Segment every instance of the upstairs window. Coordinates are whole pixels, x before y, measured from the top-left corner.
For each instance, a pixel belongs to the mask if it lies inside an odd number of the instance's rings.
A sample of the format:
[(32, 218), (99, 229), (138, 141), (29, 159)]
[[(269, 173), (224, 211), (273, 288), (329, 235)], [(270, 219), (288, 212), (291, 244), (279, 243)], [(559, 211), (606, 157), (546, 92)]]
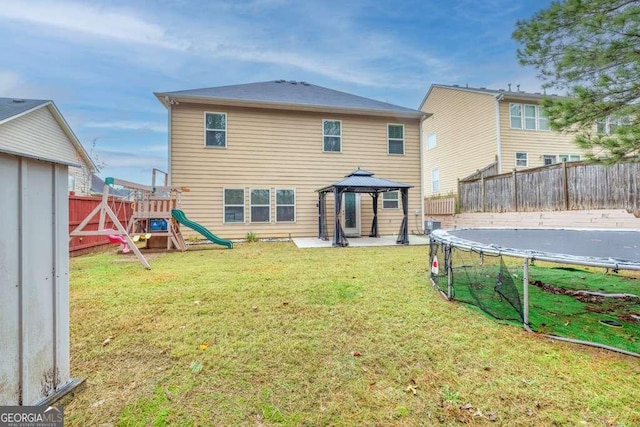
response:
[(244, 222), (244, 204), (245, 202), (244, 189), (224, 189), (224, 198), (223, 202), (224, 206), (224, 223), (240, 223)]
[(629, 116), (609, 116), (604, 119), (597, 120), (597, 133), (602, 134), (610, 135), (614, 133), (617, 127), (625, 125), (629, 125), (631, 122)]
[(226, 147), (226, 127), (227, 118), (226, 113), (205, 113), (205, 147)]
[(341, 152), (341, 140), (342, 136), (341, 131), (341, 120), (323, 120), (323, 152)]
[(510, 110), (510, 127), (516, 129), (522, 129), (522, 104), (515, 104), (511, 103), (509, 108)]
[(270, 189), (252, 189), (250, 198), (251, 202), (251, 207), (250, 211), (251, 215), (250, 220), (252, 223), (261, 222), (270, 222)]
[(390, 191), (382, 193), (382, 205), (383, 209), (397, 209), (399, 206), (399, 191)]
[(510, 125), (511, 129), (517, 129), (545, 131), (549, 131), (549, 120), (546, 112), (543, 107), (531, 104), (509, 103)]
[(404, 154), (404, 125), (394, 124), (388, 124), (388, 154)]

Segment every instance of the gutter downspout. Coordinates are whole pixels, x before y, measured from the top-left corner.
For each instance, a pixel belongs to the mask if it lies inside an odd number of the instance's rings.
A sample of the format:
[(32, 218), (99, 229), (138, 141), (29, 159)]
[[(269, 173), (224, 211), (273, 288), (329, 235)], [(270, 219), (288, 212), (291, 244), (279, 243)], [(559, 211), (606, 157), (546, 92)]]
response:
[(420, 169), (420, 181), (421, 195), (420, 202), (421, 206), (420, 210), (421, 214), (420, 227), (422, 233), (424, 236), (425, 230), (424, 226), (425, 218), (424, 201), (426, 196), (425, 192), (425, 188), (424, 165), (425, 160), (423, 157), (423, 125), (424, 121), (429, 117), (423, 115), (420, 119), (419, 138)]
[(498, 174), (502, 174), (502, 156), (501, 149), (500, 114), (500, 101), (504, 98), (504, 94), (499, 94), (495, 96), (495, 103), (496, 125), (497, 158)]
[(173, 102), (169, 97), (165, 97), (168, 105), (168, 165), (167, 170), (168, 172), (167, 185), (171, 187), (172, 181), (172, 171), (171, 167), (172, 163), (172, 108)]

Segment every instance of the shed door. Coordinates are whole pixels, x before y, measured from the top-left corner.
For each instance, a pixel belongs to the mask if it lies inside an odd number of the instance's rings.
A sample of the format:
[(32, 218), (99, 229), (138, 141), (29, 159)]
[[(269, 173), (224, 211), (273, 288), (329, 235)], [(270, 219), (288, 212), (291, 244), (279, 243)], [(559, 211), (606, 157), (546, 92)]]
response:
[(343, 197), (344, 215), (344, 230), (347, 237), (361, 237), (360, 204), (360, 195), (356, 193), (344, 193)]

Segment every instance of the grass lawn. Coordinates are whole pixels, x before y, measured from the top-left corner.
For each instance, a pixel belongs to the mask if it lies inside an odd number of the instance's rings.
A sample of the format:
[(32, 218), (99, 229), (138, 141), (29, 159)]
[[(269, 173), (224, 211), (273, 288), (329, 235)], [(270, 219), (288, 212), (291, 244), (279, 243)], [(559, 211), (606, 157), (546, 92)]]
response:
[(456, 425), (563, 425), (640, 426), (640, 360), (606, 351), (557, 342), (501, 324), (462, 304), (446, 302), (431, 286), (426, 272), (428, 247), (298, 249), (291, 243), (259, 243), (238, 244), (231, 250), (209, 247), (150, 258), (153, 270), (145, 271), (133, 257), (103, 253), (71, 259), (71, 365), (73, 377), (87, 377), (87, 387), (66, 404), (66, 425), (252, 425)]

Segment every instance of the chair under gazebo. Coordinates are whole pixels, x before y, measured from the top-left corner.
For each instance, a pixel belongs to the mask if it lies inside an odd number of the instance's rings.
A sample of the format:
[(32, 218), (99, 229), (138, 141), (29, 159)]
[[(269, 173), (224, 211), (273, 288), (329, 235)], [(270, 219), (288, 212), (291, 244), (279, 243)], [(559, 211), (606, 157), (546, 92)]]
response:
[(334, 194), (334, 223), (333, 246), (348, 246), (348, 240), (341, 223), (340, 216), (342, 205), (342, 197), (344, 193), (366, 193), (372, 197), (373, 209), (373, 218), (369, 237), (380, 237), (378, 227), (378, 200), (380, 192), (399, 191), (401, 198), (403, 217), (396, 243), (409, 245), (408, 230), (408, 190), (413, 186), (381, 178), (374, 177), (375, 173), (358, 168), (342, 180), (318, 190), (319, 196), (318, 208), (319, 212), (319, 225), (318, 238), (329, 241), (326, 207), (326, 196), (329, 192)]

